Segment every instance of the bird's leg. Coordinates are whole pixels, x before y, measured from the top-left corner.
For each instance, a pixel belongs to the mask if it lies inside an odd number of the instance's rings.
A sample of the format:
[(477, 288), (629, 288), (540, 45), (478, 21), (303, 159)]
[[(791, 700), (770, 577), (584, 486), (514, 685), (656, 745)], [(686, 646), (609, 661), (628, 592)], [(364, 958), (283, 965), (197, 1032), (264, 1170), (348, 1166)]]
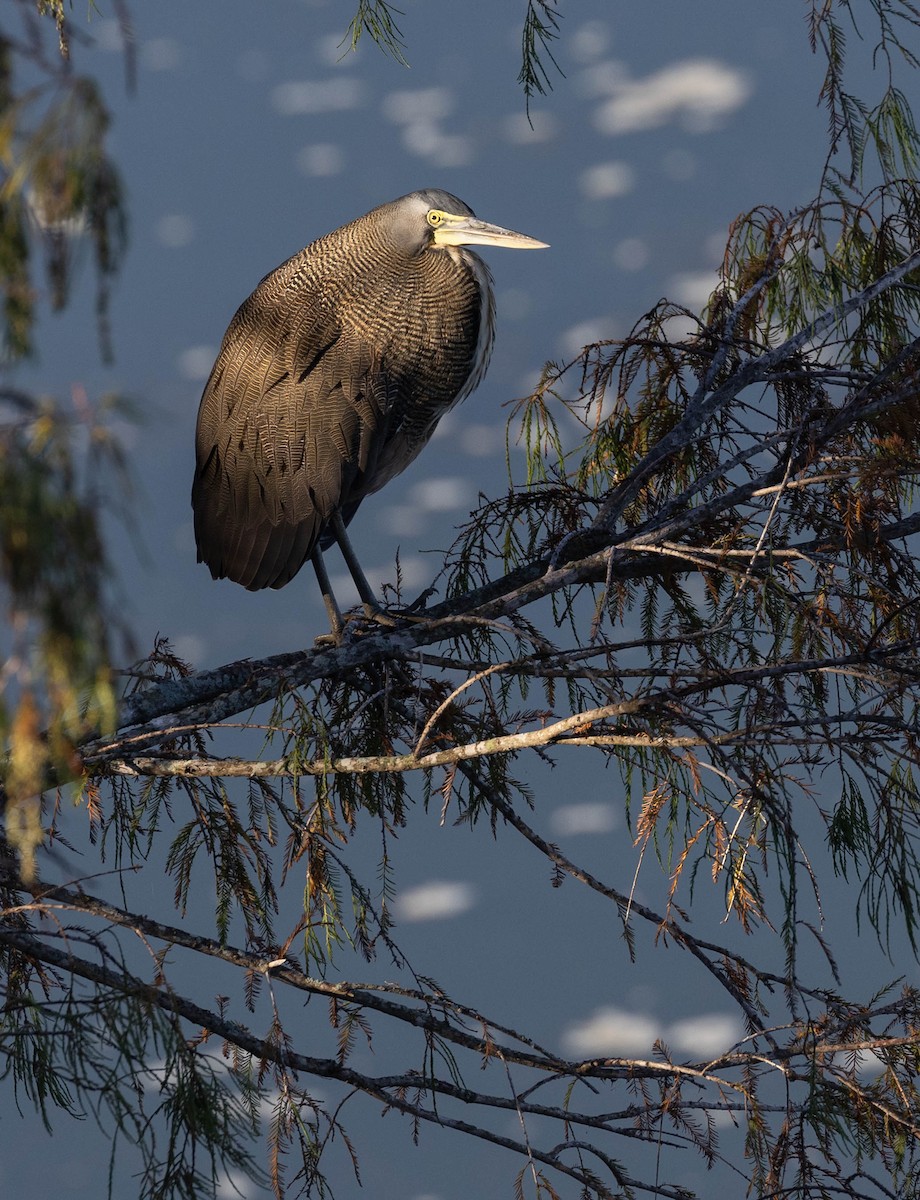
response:
[(372, 591), (348, 537), (340, 512), (336, 510), (329, 519), (329, 528), (338, 544), (361, 599), (367, 617), (385, 625), (395, 625), (396, 621), (391, 617)]
[(317, 545), (311, 555), (311, 560), (320, 589), (332, 632), (332, 638), (337, 645), (341, 642), (344, 625), (342, 614), (334, 595), (319, 545)]

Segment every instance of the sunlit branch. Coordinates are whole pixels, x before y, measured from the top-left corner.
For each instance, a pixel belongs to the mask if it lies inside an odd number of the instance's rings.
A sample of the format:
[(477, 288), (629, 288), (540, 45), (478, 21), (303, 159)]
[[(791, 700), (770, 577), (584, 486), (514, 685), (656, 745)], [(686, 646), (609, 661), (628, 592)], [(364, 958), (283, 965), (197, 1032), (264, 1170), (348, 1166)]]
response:
[[(732, 686), (751, 686), (770, 679), (863, 667), (877, 669), (887, 665), (903, 669), (904, 657), (911, 647), (900, 642), (876, 647), (870, 655), (860, 653), (778, 663), (714, 672), (684, 685), (650, 692), (544, 724), (540, 729), (495, 737), (424, 754), (354, 756), (309, 762), (290, 755), (281, 760), (260, 762), (238, 759), (171, 758), (118, 754), (119, 744), (114, 739), (103, 754), (84, 756), (87, 767), (124, 775), (200, 776), (241, 776), (264, 777), (421, 770), (536, 746), (565, 745), (570, 735), (587, 725), (636, 715), (668, 705), (686, 702), (690, 697)], [(784, 729), (808, 725), (808, 717), (773, 722), (757, 727), (716, 732), (703, 739), (660, 732), (653, 734), (637, 731), (604, 733), (606, 746), (662, 747), (667, 746), (729, 745)], [(824, 718), (830, 722), (858, 719), (854, 713)], [(163, 730), (162, 736), (174, 736), (187, 727)], [(198, 728), (212, 728), (217, 723), (211, 719)]]

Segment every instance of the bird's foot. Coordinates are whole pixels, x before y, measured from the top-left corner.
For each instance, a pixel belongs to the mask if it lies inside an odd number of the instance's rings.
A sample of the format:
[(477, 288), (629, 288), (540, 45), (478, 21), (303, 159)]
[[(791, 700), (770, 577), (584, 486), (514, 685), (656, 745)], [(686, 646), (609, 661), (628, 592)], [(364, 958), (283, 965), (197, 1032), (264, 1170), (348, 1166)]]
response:
[[(368, 621), (389, 628), (395, 628), (398, 624), (398, 614), (392, 612), (380, 604), (365, 602), (363, 606), (363, 618)], [(358, 616), (359, 621), (362, 616)]]
[(429, 586), (410, 604), (403, 609), (399, 610), (402, 615), (409, 616), (417, 614), (426, 610), (428, 601), (437, 594), (437, 590), (434, 586)]
[(319, 648), (336, 647), (342, 644), (342, 631), (330, 631), (329, 633), (318, 635), (314, 637), (314, 646)]
[(319, 646), (339, 646), (352, 639), (366, 636), (382, 626), (386, 628), (396, 628), (400, 623), (399, 617), (378, 606), (365, 605), (362, 610), (355, 609), (343, 614), (340, 623), (333, 624), (330, 632), (314, 637), (314, 645)]
[(387, 608), (382, 605), (367, 602), (361, 607), (342, 614), (340, 621), (332, 622), (331, 632), (314, 637), (315, 646), (338, 646), (352, 638), (366, 636), (374, 631), (374, 627), (395, 629), (406, 624), (423, 623), (428, 619), (424, 611), (427, 602), (436, 590), (428, 587), (415, 601), (403, 608)]
[(393, 608), (373, 610), (365, 613), (366, 619), (389, 628), (398, 628), (411, 624), (424, 624), (430, 619), (423, 611), (418, 613), (418, 608), (424, 598), (423, 597), (404, 608)]

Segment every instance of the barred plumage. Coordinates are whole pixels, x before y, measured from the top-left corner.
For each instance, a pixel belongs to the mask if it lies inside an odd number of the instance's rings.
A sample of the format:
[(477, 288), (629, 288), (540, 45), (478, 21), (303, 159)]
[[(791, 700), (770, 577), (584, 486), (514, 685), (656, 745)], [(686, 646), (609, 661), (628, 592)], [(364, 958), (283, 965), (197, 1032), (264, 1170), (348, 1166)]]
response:
[(364, 499), (404, 469), (427, 443), (440, 417), (478, 385), (487, 367), (494, 335), (494, 307), (489, 269), (467, 244), (496, 244), (522, 248), (543, 246), (540, 242), (478, 221), (463, 202), (443, 191), (429, 190), (410, 194), (374, 210), (312, 243), (265, 277), (233, 317), (201, 400), (196, 437), (197, 464), (192, 496), (199, 556), (216, 578), (227, 577), (252, 590), (285, 585), (320, 547), (344, 538), (344, 528)]

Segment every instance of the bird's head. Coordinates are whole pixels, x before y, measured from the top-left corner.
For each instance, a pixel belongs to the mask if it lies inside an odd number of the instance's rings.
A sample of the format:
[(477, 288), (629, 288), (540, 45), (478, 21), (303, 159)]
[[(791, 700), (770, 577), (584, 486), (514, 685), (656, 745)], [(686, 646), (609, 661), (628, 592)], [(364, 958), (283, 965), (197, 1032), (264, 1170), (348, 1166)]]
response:
[(427, 250), (441, 250), (469, 246), (501, 246), (506, 248), (527, 249), (545, 248), (548, 244), (511, 230), (479, 220), (468, 205), (454, 195), (440, 189), (426, 189), (409, 194), (380, 207), (375, 213), (385, 222), (387, 234), (404, 253), (411, 256)]

